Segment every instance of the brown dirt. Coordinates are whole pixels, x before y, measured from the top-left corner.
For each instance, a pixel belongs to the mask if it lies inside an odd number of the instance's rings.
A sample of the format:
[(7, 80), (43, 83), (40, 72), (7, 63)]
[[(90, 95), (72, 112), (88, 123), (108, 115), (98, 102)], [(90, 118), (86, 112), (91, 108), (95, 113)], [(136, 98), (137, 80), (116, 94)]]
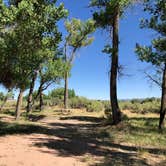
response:
[[(31, 134), (27, 135), (15, 134), (17, 135), (12, 135), (1, 137), (0, 138), (0, 166), (85, 166), (86, 164), (80, 161), (81, 156), (73, 156), (75, 155), (69, 156), (64, 156), (59, 154), (58, 150), (54, 149), (51, 149), (48, 147), (40, 145), (41, 146), (34, 146), (41, 143), (41, 139), (43, 141), (43, 145), (45, 140), (59, 141), (63, 141), (63, 138), (58, 137), (56, 136), (52, 136), (45, 134)], [(50, 123), (63, 123), (63, 121), (55, 120), (54, 121), (50, 118), (46, 118), (40, 122), (43, 126), (51, 127), (52, 128), (49, 124)], [(67, 121), (64, 122), (67, 124), (77, 124), (77, 122), (73, 120), (71, 122)], [(3, 120), (11, 120), (11, 118), (13, 122), (13, 118), (5, 117), (4, 116)]]
[[(3, 166), (23, 166), (21, 165), (30, 166), (64, 166), (68, 165), (71, 166), (78, 165), (83, 166), (83, 163), (79, 162), (76, 157), (64, 157), (58, 156), (58, 153), (45, 147), (36, 147), (32, 144), (37, 143), (36, 138), (44, 139), (48, 139), (49, 138), (45, 135), (39, 134), (31, 134), (33, 135), (29, 135), (19, 136), (21, 135), (10, 136), (4, 137), (0, 139), (0, 145), (1, 149), (0, 154), (0, 165)], [(54, 139), (59, 139), (57, 138), (51, 138)]]
[[(100, 124), (103, 118), (99, 118), (92, 116), (63, 116), (59, 119), (54, 117), (46, 117), (40, 120), (35, 124), (39, 125), (40, 130), (32, 131), (28, 134), (25, 134), (25, 132), (14, 134), (9, 133), (4, 136), (0, 136), (0, 166), (114, 166), (133, 165), (131, 166), (144, 165), (156, 165), (161, 161), (153, 161), (153, 163), (148, 162), (146, 157), (138, 158), (137, 147), (120, 144), (117, 144), (109, 139), (105, 132), (99, 132)], [(13, 119), (4, 117), (0, 120), (7, 122), (13, 121)], [(156, 155), (154, 154), (153, 158), (155, 159)]]

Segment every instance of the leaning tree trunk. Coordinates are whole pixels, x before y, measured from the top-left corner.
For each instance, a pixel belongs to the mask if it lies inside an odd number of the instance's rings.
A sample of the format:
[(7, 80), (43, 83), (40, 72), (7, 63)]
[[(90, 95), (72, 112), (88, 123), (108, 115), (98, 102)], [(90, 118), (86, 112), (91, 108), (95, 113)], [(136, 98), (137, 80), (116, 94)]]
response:
[(33, 99), (33, 93), (35, 82), (37, 75), (37, 73), (35, 72), (32, 79), (30, 86), (30, 88), (28, 97), (27, 102), (27, 114), (32, 111)]
[(17, 101), (15, 114), (16, 118), (16, 120), (19, 120), (20, 116), (20, 109), (22, 104), (23, 92), (24, 92), (21, 88), (19, 94)]
[(162, 87), (162, 91), (161, 104), (160, 113), (159, 128), (161, 131), (164, 127), (164, 120), (166, 112), (166, 63), (165, 63), (163, 75)]
[(118, 103), (117, 94), (117, 82), (118, 66), (118, 61), (119, 45), (119, 33), (118, 35), (119, 27), (119, 7), (117, 7), (116, 10), (115, 16), (113, 22), (113, 41), (112, 46), (113, 44), (112, 61), (111, 67), (110, 84), (110, 98), (111, 102), (112, 114), (113, 122), (111, 122), (115, 125), (118, 124), (121, 120), (121, 114)]
[(6, 103), (8, 99), (8, 95), (11, 91), (11, 89), (9, 89), (6, 95), (2, 104), (1, 103), (0, 111), (2, 111), (4, 107), (4, 106)]
[(68, 74), (66, 71), (65, 77), (65, 81), (64, 94), (64, 108), (67, 109), (68, 109)]

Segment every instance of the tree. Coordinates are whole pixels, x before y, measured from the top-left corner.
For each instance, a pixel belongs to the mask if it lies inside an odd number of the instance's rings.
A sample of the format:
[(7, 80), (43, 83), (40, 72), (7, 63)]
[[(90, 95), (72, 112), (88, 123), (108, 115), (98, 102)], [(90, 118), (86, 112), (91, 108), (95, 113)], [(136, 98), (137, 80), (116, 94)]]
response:
[[(95, 31), (94, 21), (90, 19), (84, 22), (81, 21), (81, 20), (73, 18), (71, 21), (66, 21), (65, 26), (68, 33), (67, 37), (66, 35), (66, 40), (64, 45), (64, 49), (65, 61), (69, 66), (72, 66), (76, 55), (76, 52), (81, 48), (91, 44), (93, 41), (93, 37), (89, 36)], [(68, 82), (69, 72), (66, 72), (65, 75), (64, 80), (65, 78), (65, 85), (64, 90), (65, 88), (64, 95), (64, 106), (66, 110), (68, 107)]]
[(112, 116), (113, 122), (111, 123), (115, 125), (118, 124), (121, 120), (121, 112), (118, 104), (117, 91), (117, 79), (119, 64), (118, 60), (119, 58), (119, 21), (125, 10), (133, 1), (131, 0), (118, 0), (120, 1), (114, 0), (91, 0), (90, 7), (96, 8), (96, 10), (93, 14), (93, 17), (96, 22), (96, 26), (101, 28), (106, 29), (111, 33), (112, 39), (112, 46), (108, 45), (106, 45), (103, 51), (106, 53), (111, 54), (111, 60), (110, 79), (110, 100), (112, 111)]
[(0, 46), (0, 52), (1, 56), (0, 65), (0, 82), (7, 87), (14, 87), (20, 89), (20, 93), (18, 97), (16, 109), (16, 119), (20, 118), (19, 117), (20, 107), (23, 94), (23, 91), (28, 88), (30, 84), (30, 80), (35, 70), (38, 70), (39, 66), (43, 63), (53, 58), (58, 45), (61, 40), (61, 33), (59, 33), (56, 24), (60, 19), (66, 16), (67, 12), (64, 8), (63, 3), (58, 7), (55, 6), (56, 0), (51, 1), (39, 0), (33, 0), (25, 1), (27, 0), (15, 1), (15, 0), (8, 6), (3, 5), (3, 1), (1, 4), (3, 6), (1, 14), (1, 21), (0, 25), (3, 25), (1, 29)]
[(140, 46), (138, 43), (136, 46), (136, 52), (138, 56), (141, 61), (145, 61), (154, 65), (154, 67), (159, 66), (163, 68), (163, 74), (162, 72), (163, 77), (162, 82), (162, 92), (161, 103), (160, 114), (159, 129), (162, 130), (164, 126), (164, 119), (166, 111), (166, 44), (165, 46), (166, 40), (166, 5), (165, 0), (158, 0), (154, 1), (150, 0), (146, 0), (144, 3), (144, 11), (147, 11), (151, 16), (151, 18), (147, 19), (143, 19), (141, 22), (141, 28), (148, 28), (153, 30), (157, 32), (156, 37), (156, 38), (152, 40), (151, 45), (152, 46)]
[(66, 62), (65, 64), (61, 58), (58, 59), (52, 59), (48, 61), (45, 63), (43, 63), (41, 68), (39, 72), (40, 81), (40, 85), (38, 89), (38, 92), (36, 98), (39, 97), (40, 99), (40, 105), (39, 103), (40, 110), (42, 110), (43, 102), (43, 91), (47, 89), (51, 84), (56, 83), (60, 83), (60, 81), (63, 77), (65, 72), (68, 70), (66, 66)]
[[(58, 88), (53, 90), (49, 93), (49, 96), (52, 98), (56, 98), (61, 100), (62, 98), (64, 101), (64, 88)], [(68, 95), (69, 99), (76, 97), (75, 91), (72, 89), (68, 89)]]

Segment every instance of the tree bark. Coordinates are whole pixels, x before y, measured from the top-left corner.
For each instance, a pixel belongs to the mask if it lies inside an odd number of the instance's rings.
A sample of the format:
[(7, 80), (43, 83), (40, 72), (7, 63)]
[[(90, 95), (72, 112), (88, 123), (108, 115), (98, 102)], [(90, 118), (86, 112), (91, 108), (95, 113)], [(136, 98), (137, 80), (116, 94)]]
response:
[(4, 107), (4, 106), (6, 103), (8, 99), (8, 95), (11, 91), (11, 89), (9, 89), (6, 95), (2, 104), (1, 103), (0, 111), (2, 111)]
[(23, 92), (24, 92), (23, 89), (20, 89), (19, 95), (17, 101), (15, 114), (16, 118), (16, 120), (19, 120), (20, 116), (20, 109), (22, 104)]
[(42, 89), (41, 88), (39, 93), (40, 101), (39, 105), (40, 111), (42, 111), (42, 108), (44, 104), (43, 99)]
[(39, 96), (39, 108), (41, 112), (42, 110), (42, 106), (44, 105), (43, 98), (43, 90), (44, 90), (43, 86), (44, 84), (42, 79), (40, 82), (40, 86), (39, 86), (37, 94), (34, 99), (36, 100)]
[(32, 78), (32, 81), (31, 81), (29, 93), (27, 101), (27, 114), (30, 114), (28, 113), (32, 111), (33, 99), (33, 93), (35, 82), (37, 76), (37, 72), (35, 72)]
[(113, 47), (112, 58), (111, 70), (110, 81), (110, 97), (112, 112), (112, 120), (113, 120), (112, 124), (116, 125), (117, 124), (121, 121), (121, 114), (118, 103), (117, 94), (117, 81), (118, 67), (118, 63), (119, 45), (119, 6), (117, 6), (113, 22), (113, 38), (112, 43)]
[(161, 105), (160, 112), (159, 129), (162, 130), (164, 127), (164, 120), (166, 112), (166, 62), (165, 64), (163, 74), (162, 89)]
[(42, 94), (43, 90), (43, 81), (41, 80), (40, 84), (37, 95), (35, 99), (37, 99), (39, 96), (39, 108), (41, 112), (42, 110), (42, 108), (44, 104), (43, 99), (43, 92)]
[(66, 72), (65, 77), (65, 81), (64, 94), (64, 109), (68, 109), (68, 72)]

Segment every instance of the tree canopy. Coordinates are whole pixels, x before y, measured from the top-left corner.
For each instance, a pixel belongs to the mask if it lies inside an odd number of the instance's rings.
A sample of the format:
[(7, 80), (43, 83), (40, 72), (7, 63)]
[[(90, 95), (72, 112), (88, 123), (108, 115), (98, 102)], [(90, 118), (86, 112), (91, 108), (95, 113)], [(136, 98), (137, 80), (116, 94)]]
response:
[(0, 62), (1, 66), (0, 80), (4, 85), (9, 86), (12, 84), (15, 84), (13, 86), (25, 89), (29, 82), (29, 78), (34, 70), (38, 69), (42, 63), (53, 57), (60, 41), (61, 41), (61, 36), (56, 25), (57, 21), (66, 16), (67, 12), (62, 4), (58, 7), (54, 6), (56, 1), (32, 0), (27, 1), (23, 0), (16, 5), (12, 3), (8, 6), (4, 5), (2, 1), (0, 6), (3, 6), (1, 14), (1, 25), (3, 25), (3, 28), (1, 28), (0, 49), (1, 58)]
[(161, 0), (154, 1), (150, 0), (146, 0), (145, 2), (145, 6), (144, 11), (146, 11), (150, 13), (151, 17), (150, 19), (142, 19), (141, 24), (141, 28), (146, 28), (151, 29), (157, 32), (157, 37), (154, 39), (152, 41), (150, 46), (142, 46), (138, 44), (136, 46), (136, 52), (139, 56), (139, 58), (140, 60), (152, 63), (154, 65), (161, 65), (166, 62), (166, 44), (165, 46), (166, 40), (166, 8), (165, 1)]

